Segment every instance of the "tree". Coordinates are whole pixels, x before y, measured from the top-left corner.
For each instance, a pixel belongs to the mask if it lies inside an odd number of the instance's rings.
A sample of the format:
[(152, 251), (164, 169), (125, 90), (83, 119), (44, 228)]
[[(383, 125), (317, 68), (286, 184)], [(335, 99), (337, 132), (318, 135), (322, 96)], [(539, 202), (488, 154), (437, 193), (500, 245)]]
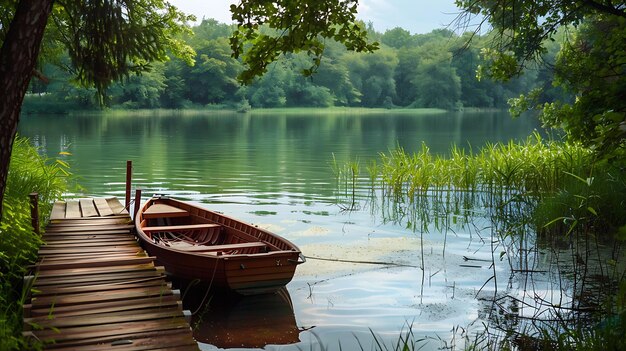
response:
[[(355, 19), (359, 0), (305, 0), (301, 1), (285, 0), (243, 0), (237, 5), (231, 5), (232, 18), (236, 21), (238, 27), (231, 38), (231, 47), (235, 58), (241, 57), (246, 69), (238, 76), (242, 82), (249, 83), (256, 77), (266, 72), (269, 64), (277, 59), (280, 54), (304, 51), (312, 57), (311, 67), (303, 72), (307, 75), (313, 74), (321, 62), (325, 47), (324, 40), (328, 38), (343, 43), (348, 50), (359, 52), (372, 52), (378, 48), (378, 43), (367, 43), (367, 29)], [(266, 26), (270, 31), (259, 32), (260, 26)]]
[[(163, 1), (157, 0), (129, 0), (125, 1), (103, 0), (86, 1), (76, 0), (60, 1), (54, 12), (53, 25), (69, 51), (76, 76), (80, 82), (94, 85), (102, 97), (106, 88), (111, 82), (132, 73), (148, 70), (150, 61), (165, 59), (167, 52), (171, 51), (184, 57), (190, 53), (189, 47), (173, 37), (186, 29), (184, 23), (190, 18)], [(0, 95), (2, 100), (0, 110), (0, 215), (2, 211), (1, 205), (5, 189), (13, 140), (16, 134), (22, 102), (37, 61), (47, 22), (53, 8), (53, 0), (22, 0), (8, 4), (1, 15), (3, 24), (9, 22), (8, 18), (12, 17), (7, 32), (2, 27), (2, 47), (0, 51)]]
[(576, 96), (574, 103), (558, 102), (539, 104), (542, 91), (536, 90), (513, 101), (512, 110), (516, 115), (529, 108), (540, 108), (545, 124), (564, 129), (571, 140), (578, 140), (598, 150), (603, 155), (611, 157), (617, 153), (623, 156), (626, 137), (626, 105), (624, 97), (626, 77), (626, 56), (623, 51), (626, 46), (626, 2), (622, 0), (575, 0), (569, 1), (547, 0), (542, 1), (522, 0), (457, 0), (456, 5), (464, 9), (465, 17), (482, 16), (493, 28), (494, 38), (489, 47), (483, 50), (483, 56), (488, 59), (488, 64), (479, 69), (479, 73), (505, 80), (520, 74), (525, 67), (540, 64), (548, 51), (547, 46), (563, 29), (573, 31), (573, 35), (565, 37), (565, 42), (557, 57), (554, 83)]
[(306, 77), (299, 73), (304, 69), (308, 68), (308, 56), (302, 54), (291, 54), (286, 57), (287, 61), (285, 83), (285, 88), (286, 106), (291, 107), (301, 106), (312, 107), (327, 107), (332, 105), (333, 99), (329, 89), (324, 87), (318, 86), (314, 84), (311, 77)]
[(403, 47), (397, 51), (398, 63), (395, 68), (394, 77), (396, 84), (396, 99), (395, 103), (400, 106), (407, 106), (415, 102), (416, 98), (417, 90), (414, 86), (416, 73), (421, 62), (421, 50), (417, 47)]
[(416, 99), (415, 104), (420, 107), (436, 108), (440, 108), (449, 110), (456, 109), (461, 95), (461, 84), (460, 79), (451, 63), (452, 56), (450, 52), (442, 48), (440, 44), (432, 42), (420, 48), (422, 59), (413, 79), (413, 84), (416, 88)]
[(602, 15), (587, 19), (568, 43), (563, 46), (557, 58), (555, 69), (555, 85), (576, 95), (576, 101), (569, 103), (562, 101), (543, 105), (542, 116), (544, 122), (553, 127), (563, 127), (571, 139), (578, 140), (597, 149), (602, 154), (613, 158), (613, 152), (623, 152), (626, 145), (626, 50), (626, 18)]
[(323, 87), (328, 88), (332, 95), (333, 99), (333, 105), (340, 106), (352, 106), (360, 104), (361, 95), (359, 91), (355, 88), (350, 80), (348, 70), (346, 66), (342, 64), (342, 60), (338, 59), (326, 59), (324, 63), (315, 75), (311, 77), (313, 83)]
[(156, 108), (160, 107), (160, 98), (166, 87), (165, 81), (165, 77), (163, 73), (162, 64), (158, 64), (157, 69), (138, 75), (132, 75), (121, 82), (113, 85), (111, 91), (112, 99), (117, 102), (128, 108)]
[(287, 100), (285, 90), (287, 84), (289, 67), (286, 67), (286, 63), (285, 60), (278, 62), (261, 77), (247, 87), (246, 92), (246, 96), (250, 103), (254, 107), (266, 108), (277, 107), (284, 107)]
[(232, 57), (227, 37), (232, 34), (233, 30), (232, 26), (221, 24), (214, 20), (203, 20), (201, 24), (193, 28), (194, 36), (188, 41), (196, 52), (196, 63), (193, 67), (183, 66), (180, 72), (186, 83), (185, 96), (194, 103), (202, 105), (220, 103), (229, 97), (233, 97), (239, 88), (239, 85), (235, 78), (242, 68), (240, 63)]
[[(52, 23), (69, 52), (74, 70), (79, 82), (94, 85), (102, 98), (105, 89), (113, 81), (133, 73), (149, 70), (151, 61), (165, 60), (169, 52), (192, 61), (193, 51), (182, 42), (180, 34), (186, 31), (185, 23), (191, 19), (163, 0), (58, 0)], [(366, 43), (366, 31), (355, 19), (358, 0), (311, 0), (295, 1), (243, 0), (230, 8), (238, 27), (230, 41), (234, 57), (241, 56), (247, 68), (239, 77), (248, 82), (266, 71), (267, 65), (283, 53), (305, 51), (313, 56), (313, 66), (305, 73), (312, 73), (321, 61), (325, 38), (332, 38), (345, 44), (348, 49), (358, 51), (374, 51), (377, 47), (376, 43)], [(5, 188), (13, 140), (16, 134), (21, 106), (38, 57), (47, 22), (55, 0), (10, 0), (4, 2), (0, 15), (2, 47), (0, 51), (0, 146), (0, 211)], [(266, 24), (277, 35), (259, 34), (258, 28)]]
[(410, 46), (414, 43), (414, 39), (410, 33), (410, 32), (406, 30), (399, 27), (395, 27), (395, 28), (385, 31), (381, 38), (382, 43), (396, 49), (406, 48)]
[(16, 7), (15, 14), (7, 32), (4, 33), (4, 24), (2, 28), (4, 34), (2, 48), (0, 50), (0, 96), (2, 100), (0, 104), (0, 216), (2, 212), (2, 203), (6, 186), (10, 159), (13, 143), (17, 130), (21, 105), (36, 63), (47, 20), (52, 8), (53, 0), (29, 1), (24, 0)]
[(346, 55), (345, 60), (349, 72), (350, 80), (354, 84), (355, 88), (361, 92), (361, 97), (362, 105), (368, 107), (380, 106), (386, 101), (395, 96), (395, 82), (393, 77), (394, 69), (398, 61), (394, 51), (388, 49), (386, 50), (380, 50), (370, 55)]

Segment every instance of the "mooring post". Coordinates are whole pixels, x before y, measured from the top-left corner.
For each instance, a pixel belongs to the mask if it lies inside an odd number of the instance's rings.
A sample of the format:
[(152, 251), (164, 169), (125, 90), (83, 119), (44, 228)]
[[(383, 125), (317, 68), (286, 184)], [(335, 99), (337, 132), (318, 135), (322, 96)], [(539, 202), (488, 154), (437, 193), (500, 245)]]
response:
[(29, 194), (30, 199), (31, 217), (31, 221), (33, 229), (36, 234), (40, 234), (39, 221), (38, 197), (38, 193), (34, 192)]
[(125, 204), (126, 208), (130, 211), (130, 206), (131, 187), (132, 173), (132, 162), (131, 160), (127, 160), (126, 167), (126, 181), (125, 200)]
[(134, 222), (136, 219), (137, 214), (139, 210), (141, 199), (141, 192), (142, 192), (140, 188), (136, 188), (134, 203), (133, 216), (132, 218)]

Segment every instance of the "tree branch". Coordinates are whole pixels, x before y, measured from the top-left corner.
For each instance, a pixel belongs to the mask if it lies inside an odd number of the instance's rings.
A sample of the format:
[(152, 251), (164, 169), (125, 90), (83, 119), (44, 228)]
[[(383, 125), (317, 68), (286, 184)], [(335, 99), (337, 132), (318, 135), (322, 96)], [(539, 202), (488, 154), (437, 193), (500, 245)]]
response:
[(587, 6), (595, 9), (603, 13), (604, 13), (626, 18), (626, 12), (613, 6), (607, 5), (591, 0), (586, 0), (582, 3)]

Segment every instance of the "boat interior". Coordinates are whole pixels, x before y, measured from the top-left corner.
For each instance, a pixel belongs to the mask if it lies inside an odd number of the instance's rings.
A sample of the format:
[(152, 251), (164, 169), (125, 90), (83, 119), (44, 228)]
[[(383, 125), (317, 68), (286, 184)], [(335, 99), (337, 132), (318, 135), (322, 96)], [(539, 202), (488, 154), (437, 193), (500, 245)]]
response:
[(281, 250), (278, 246), (262, 239), (262, 235), (254, 235), (256, 231), (265, 234), (259, 229), (246, 225), (240, 229), (225, 225), (227, 223), (217, 223), (209, 219), (181, 208), (163, 203), (154, 203), (143, 212), (141, 220), (141, 227), (143, 231), (154, 243), (174, 249), (201, 254), (218, 255), (255, 254)]

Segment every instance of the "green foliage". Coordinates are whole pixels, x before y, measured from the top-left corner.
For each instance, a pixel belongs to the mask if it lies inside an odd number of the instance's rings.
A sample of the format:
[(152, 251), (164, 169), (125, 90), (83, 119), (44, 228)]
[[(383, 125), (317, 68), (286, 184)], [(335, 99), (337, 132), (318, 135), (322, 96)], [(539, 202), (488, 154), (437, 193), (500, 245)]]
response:
[[(107, 101), (113, 107), (130, 108), (210, 108), (235, 106), (242, 97), (248, 99), (251, 107), (294, 107), (357, 106), (390, 108), (405, 107), (436, 107), (455, 110), (461, 107), (505, 107), (508, 99), (531, 87), (551, 87), (553, 76), (546, 73), (538, 81), (536, 73), (513, 79), (506, 83), (497, 83), (487, 78), (475, 79), (477, 65), (486, 65), (477, 48), (463, 48), (463, 42), (470, 37), (470, 33), (460, 36), (446, 30), (435, 30), (430, 33), (412, 35), (399, 27), (381, 34), (368, 27), (368, 37), (384, 39), (385, 46), (373, 54), (346, 52), (343, 43), (332, 40), (324, 41), (324, 61), (311, 77), (302, 77), (302, 71), (311, 68), (311, 58), (305, 51), (281, 55), (274, 63), (266, 67), (269, 78), (256, 78), (243, 88), (237, 81), (237, 75), (245, 69), (241, 61), (233, 58), (228, 39), (236, 27), (211, 20), (204, 20), (192, 29), (194, 36), (182, 34), (176, 37), (193, 49), (195, 65), (190, 67), (184, 60), (176, 58), (164, 63), (152, 63), (149, 70), (139, 75), (131, 73), (106, 90)], [(73, 64), (61, 41), (51, 40), (58, 30), (50, 30), (48, 40), (44, 46), (52, 53), (46, 57), (47, 63), (39, 69), (51, 79), (48, 85), (35, 80), (31, 84), (31, 95), (40, 94), (39, 98), (29, 98), (25, 106), (25, 112), (73, 110), (75, 106), (90, 109), (99, 108), (98, 89), (80, 87), (66, 71)], [(480, 47), (490, 36), (475, 36), (471, 41)], [(269, 34), (274, 31), (267, 26), (261, 26), (258, 31)], [(551, 47), (552, 61), (556, 55), (556, 44)], [(554, 102), (551, 95), (541, 102)], [(56, 100), (61, 106), (52, 106)], [(276, 69), (286, 71), (279, 74)]]
[[(96, 88), (99, 103), (104, 103), (106, 88), (114, 81), (127, 77), (131, 74), (149, 71), (151, 62), (168, 60), (168, 55), (179, 57), (192, 65), (194, 51), (181, 39), (181, 35), (190, 32), (187, 23), (195, 18), (185, 15), (167, 2), (160, 0), (139, 0), (119, 1), (107, 0), (89, 1), (67, 0), (56, 1), (42, 43), (42, 50), (39, 59), (42, 67), (44, 63), (57, 63), (69, 69), (75, 81), (83, 86)], [(15, 12), (17, 0), (3, 3), (0, 13), (0, 42), (4, 42), (4, 37)], [(69, 54), (69, 64), (63, 62), (65, 53)]]
[(77, 80), (85, 86), (95, 86), (100, 96), (104, 96), (105, 89), (113, 82), (134, 73), (146, 72), (150, 67), (150, 62), (167, 60), (167, 54), (171, 53), (191, 63), (193, 50), (175, 36), (188, 31), (186, 23), (194, 18), (184, 14), (168, 3), (160, 0), (138, 0), (121, 2), (108, 0), (92, 1), (69, 0), (58, 3), (59, 8), (53, 12), (55, 29), (59, 32), (58, 37), (68, 50)]
[(466, 16), (480, 15), (485, 17), (492, 29), (493, 40), (489, 48), (486, 48), (483, 54), (489, 58), (491, 68), (487, 68), (492, 74), (500, 79), (507, 79), (520, 72), (525, 65), (535, 62), (546, 50), (544, 45), (545, 41), (552, 38), (557, 32), (560, 26), (575, 25), (581, 22), (589, 5), (582, 4), (586, 1), (568, 1), (568, 2), (549, 0), (544, 1), (516, 0), (511, 1), (507, 0), (455, 0), (456, 5), (465, 11)]
[(395, 52), (388, 50), (380, 50), (372, 54), (366, 55), (353, 54), (345, 57), (345, 62), (349, 75), (351, 81), (355, 88), (361, 92), (361, 102), (363, 106), (368, 107), (381, 106), (387, 99), (395, 97), (395, 82), (393, 76), (394, 72), (394, 68), (397, 63), (397, 58)]
[(165, 78), (161, 69), (157, 69), (152, 71), (143, 73), (139, 75), (133, 75), (125, 79), (121, 82), (113, 85), (109, 92), (116, 100), (115, 102), (125, 108), (133, 109), (142, 108), (158, 108), (161, 106), (160, 99), (166, 88)]
[(45, 223), (45, 218), (51, 211), (52, 203), (62, 195), (66, 188), (66, 179), (69, 174), (67, 164), (60, 159), (55, 161), (42, 158), (34, 147), (30, 146), (28, 140), (17, 137), (14, 143), (4, 202), (4, 210), (0, 230), (0, 307), (0, 350), (10, 350), (31, 349), (34, 345), (27, 345), (25, 340), (21, 339), (22, 319), (22, 306), (27, 289), (23, 289), (22, 283), (28, 264), (32, 264), (36, 258), (37, 250), (42, 242), (38, 234), (34, 233), (31, 223), (29, 194), (36, 191), (39, 195), (39, 202), (40, 224)]
[(408, 31), (399, 27), (398, 27), (385, 31), (381, 38), (381, 42), (386, 45), (393, 48), (398, 49), (409, 47), (412, 45), (415, 39)]
[(626, 54), (623, 49), (626, 44), (626, 18), (598, 16), (588, 20), (581, 26), (573, 37), (561, 50), (557, 59), (555, 83), (578, 96), (573, 103), (560, 106), (551, 104), (544, 108), (542, 119), (549, 126), (563, 128), (571, 139), (579, 140), (605, 154), (624, 149), (626, 134), (626, 101), (623, 96), (626, 89)]
[(461, 94), (461, 81), (454, 68), (451, 63), (452, 55), (446, 50), (442, 50), (433, 45), (425, 45), (420, 48), (422, 60), (416, 71), (413, 81), (416, 91), (416, 105), (421, 107), (440, 108), (450, 110), (454, 110), (460, 100)]
[(184, 66), (182, 70), (186, 88), (185, 94), (192, 102), (204, 105), (219, 103), (223, 101), (232, 101), (239, 87), (235, 78), (242, 69), (241, 63), (231, 57), (230, 48), (226, 36), (232, 32), (231, 28), (223, 24), (219, 24), (213, 21), (203, 21), (200, 26), (194, 28), (195, 37), (190, 41), (197, 53), (195, 67)]
[[(479, 66), (478, 77), (488, 76), (506, 80), (521, 73), (525, 67), (539, 68), (540, 78), (552, 82), (558, 91), (545, 84), (538, 90), (512, 101), (514, 113), (519, 113), (528, 108), (540, 110), (544, 125), (564, 130), (568, 138), (592, 147), (609, 159), (618, 159), (623, 157), (626, 135), (626, 104), (623, 93), (626, 88), (626, 55), (623, 49), (626, 45), (626, 4), (622, 1), (575, 1), (483, 0), (475, 1), (457, 0), (456, 5), (464, 9), (466, 16), (483, 15), (492, 27), (492, 43), (482, 51), (486, 64)], [(547, 73), (551, 65), (540, 65), (552, 59), (556, 51), (554, 43), (561, 39), (562, 44), (551, 73)], [(575, 96), (574, 100), (566, 96), (563, 91)]]
[(579, 173), (583, 176), (567, 173), (568, 177), (563, 178), (557, 191), (543, 199), (537, 206), (534, 217), (540, 230), (569, 234), (576, 230), (586, 233), (592, 231), (600, 235), (607, 236), (603, 239), (610, 239), (617, 234), (620, 227), (626, 225), (626, 207), (623, 206), (623, 202), (626, 197), (626, 183), (623, 176), (623, 171), (610, 165), (604, 165), (598, 169), (590, 169), (588, 174)]
[[(344, 44), (348, 50), (359, 52), (372, 52), (378, 48), (378, 43), (367, 43), (367, 32), (363, 25), (356, 21), (356, 17), (358, 1), (348, 0), (333, 0), (311, 1), (304, 3), (285, 0), (273, 1), (259, 1), (245, 0), (236, 5), (231, 5), (232, 18), (239, 25), (230, 40), (234, 58), (241, 57), (246, 69), (237, 77), (244, 83), (251, 83), (253, 78), (266, 72), (268, 65), (276, 60), (280, 54), (305, 52), (312, 57), (312, 64), (302, 72), (306, 75), (311, 75), (320, 64), (325, 47), (324, 39), (332, 39)], [(262, 26), (268, 27), (270, 31), (260, 32)]]

